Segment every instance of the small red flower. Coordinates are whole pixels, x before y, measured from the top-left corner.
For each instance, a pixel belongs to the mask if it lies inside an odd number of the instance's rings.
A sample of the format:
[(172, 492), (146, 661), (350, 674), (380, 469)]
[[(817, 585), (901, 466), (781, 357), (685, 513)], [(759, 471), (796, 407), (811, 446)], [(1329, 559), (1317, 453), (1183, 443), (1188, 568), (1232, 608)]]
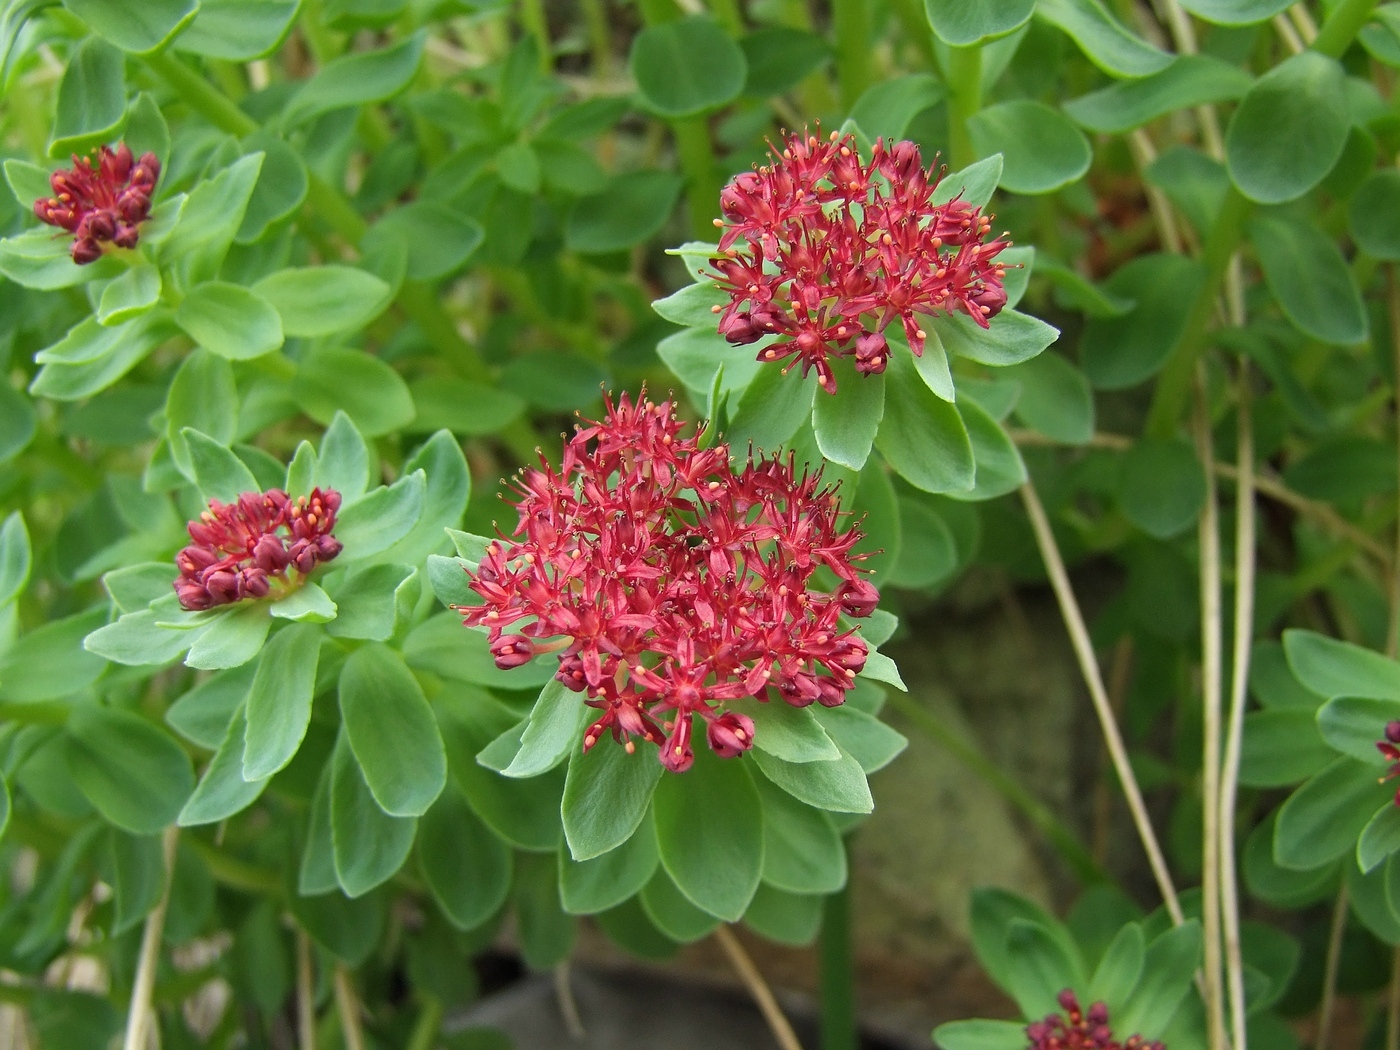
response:
[(1102, 1001), (1092, 1004), (1086, 1016), (1081, 1009), (1075, 993), (1067, 988), (1058, 995), (1058, 1002), (1068, 1015), (1050, 1014), (1042, 1021), (1029, 1025), (1025, 1031), (1029, 1039), (1028, 1050), (1166, 1050), (1161, 1041), (1147, 1041), (1138, 1035), (1131, 1036), (1124, 1043), (1115, 1039), (1109, 1025), (1108, 1009)]
[[(1400, 777), (1400, 720), (1393, 720), (1386, 725), (1384, 732), (1384, 739), (1375, 745), (1382, 754), (1391, 764), (1387, 772), (1381, 779), (1382, 783)], [(1397, 790), (1395, 803), (1400, 806), (1400, 790)]]
[(890, 351), (883, 332), (898, 317), (914, 354), (922, 356), (926, 336), (919, 318), (964, 311), (982, 327), (1005, 306), (1004, 267), (994, 259), (1011, 242), (1001, 239), (987, 240), (991, 219), (960, 199), (934, 205), (933, 198), (943, 171), (924, 170), (918, 146), (906, 140), (887, 147), (878, 139), (869, 164), (861, 163), (853, 136), (832, 134), (826, 142), (805, 134), (791, 135), (769, 165), (737, 176), (721, 193), (720, 254), (710, 260), (718, 285), (732, 297), (719, 320), (719, 331), (733, 344), (749, 344), (771, 334), (783, 337), (757, 354), (760, 362), (795, 357), (805, 374), (814, 369), (827, 392), (837, 390), (828, 357), (850, 357), (861, 374), (883, 373)]
[(307, 496), (293, 500), (282, 490), (243, 493), (230, 505), (212, 499), (208, 510), (186, 527), (194, 542), (180, 551), (175, 560), (181, 575), (173, 584), (182, 607), (196, 611), (251, 598), (267, 597), (277, 580), (285, 588), (291, 570), (305, 577), (320, 563), (334, 559), (343, 547), (331, 534), (342, 498), (336, 490), (316, 488)]
[(151, 199), (160, 171), (160, 163), (154, 153), (145, 153), (136, 162), (129, 147), (122, 142), (115, 151), (103, 145), (94, 160), (81, 159), (74, 154), (72, 168), (54, 172), (49, 178), (55, 197), (35, 200), (34, 211), (39, 220), (75, 234), (71, 256), (77, 264), (93, 263), (102, 256), (104, 243), (110, 242), (122, 248), (134, 248), (138, 241), (138, 227), (149, 215)]
[[(557, 472), (547, 463), (520, 476), (516, 540), (494, 541), (468, 583), (485, 604), (460, 608), (467, 626), (487, 628), (497, 666), (508, 670), (542, 652), (560, 651), (557, 677), (601, 714), (583, 737), (586, 752), (608, 731), (631, 751), (636, 737), (658, 745), (663, 766), (680, 773), (693, 763), (694, 717), (703, 720), (710, 749), (726, 758), (751, 748), (755, 730), (751, 718), (725, 709), (725, 703), (750, 696), (767, 702), (773, 693), (793, 706), (841, 704), (866, 660), (867, 645), (838, 618), (869, 616), (878, 595), (856, 566), (859, 529), (840, 527), (841, 511), (834, 489), (822, 487), (819, 475), (797, 474), (792, 459), (749, 462), (736, 474), (731, 471), (727, 445), (701, 449), (696, 437), (683, 438), (670, 403), (633, 402), (625, 393), (600, 422), (577, 427)], [(815, 590), (821, 570), (830, 572), (830, 591)]]

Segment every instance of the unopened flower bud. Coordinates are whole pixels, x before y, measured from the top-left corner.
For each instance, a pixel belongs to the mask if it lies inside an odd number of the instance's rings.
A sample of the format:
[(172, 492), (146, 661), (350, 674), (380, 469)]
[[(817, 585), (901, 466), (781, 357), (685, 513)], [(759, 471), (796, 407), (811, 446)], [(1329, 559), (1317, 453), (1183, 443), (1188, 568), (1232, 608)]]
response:
[(490, 650), (499, 669), (507, 670), (524, 665), (532, 660), (534, 653), (534, 643), (523, 635), (513, 634), (501, 636), (491, 643)]
[(707, 732), (708, 742), (712, 750), (722, 758), (735, 757), (751, 748), (754, 737), (754, 726), (752, 718), (732, 711), (710, 721)]

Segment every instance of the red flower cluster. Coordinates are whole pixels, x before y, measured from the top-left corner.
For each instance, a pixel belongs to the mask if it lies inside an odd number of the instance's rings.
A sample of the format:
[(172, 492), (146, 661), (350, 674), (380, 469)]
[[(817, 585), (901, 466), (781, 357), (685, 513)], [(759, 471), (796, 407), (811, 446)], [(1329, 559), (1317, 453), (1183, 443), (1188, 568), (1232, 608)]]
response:
[(249, 598), (263, 598), (271, 592), (273, 578), (286, 582), (289, 569), (306, 576), (320, 563), (334, 559), (343, 547), (331, 534), (342, 498), (336, 490), (315, 488), (310, 495), (293, 500), (282, 490), (241, 494), (236, 502), (226, 505), (214, 499), (199, 520), (187, 524), (193, 544), (183, 548), (175, 558), (181, 577), (173, 583), (181, 605), (188, 610), (203, 610)]
[[(692, 765), (692, 715), (706, 723), (709, 746), (722, 757), (736, 756), (753, 745), (754, 722), (723, 704), (749, 695), (767, 702), (770, 686), (787, 704), (839, 706), (866, 660), (867, 645), (837, 621), (841, 613), (862, 618), (874, 611), (879, 595), (854, 564), (859, 529), (838, 527), (842, 514), (833, 488), (822, 489), (819, 475), (796, 475), (791, 459), (750, 462), (737, 474), (731, 472), (727, 445), (699, 449), (696, 437), (684, 438), (670, 403), (654, 404), (643, 396), (634, 404), (625, 393), (602, 422), (576, 428), (557, 473), (546, 463), (521, 477), (517, 541), (492, 542), (469, 584), (486, 604), (462, 607), (466, 626), (487, 628), (498, 668), (518, 667), (539, 653), (561, 650), (557, 677), (602, 714), (584, 734), (585, 752), (608, 730), (632, 752), (634, 736), (659, 745), (662, 765), (678, 773)], [(813, 591), (814, 574), (823, 567), (835, 575), (832, 593)]]
[(1115, 1039), (1109, 1025), (1108, 1010), (1103, 1002), (1097, 1002), (1084, 1014), (1073, 991), (1067, 989), (1059, 994), (1058, 1001), (1068, 1015), (1050, 1014), (1042, 1021), (1029, 1025), (1026, 1030), (1029, 1039), (1028, 1050), (1166, 1050), (1160, 1041), (1147, 1041), (1138, 1035), (1131, 1036), (1124, 1043)]
[(40, 220), (73, 233), (72, 259), (79, 264), (93, 263), (103, 255), (103, 243), (110, 242), (122, 248), (134, 248), (138, 241), (138, 227), (149, 215), (152, 194), (160, 172), (160, 164), (154, 153), (145, 153), (136, 162), (129, 147), (122, 142), (115, 151), (103, 145), (94, 163), (74, 155), (72, 168), (54, 172), (49, 178), (55, 197), (35, 200), (34, 213)]
[[(1400, 778), (1400, 720), (1394, 720), (1388, 723), (1384, 731), (1385, 739), (1377, 743), (1377, 747), (1385, 758), (1392, 764), (1387, 772), (1381, 779), (1382, 783), (1395, 778)], [(1395, 804), (1400, 805), (1400, 790), (1397, 790)]]
[(710, 260), (720, 287), (732, 296), (720, 319), (719, 330), (732, 344), (748, 344), (774, 333), (784, 338), (758, 352), (759, 361), (773, 361), (795, 355), (805, 374), (813, 368), (828, 393), (837, 390), (827, 356), (851, 356), (862, 375), (884, 372), (890, 351), (884, 330), (899, 317), (913, 352), (921, 357), (926, 337), (918, 317), (965, 312), (983, 327), (1005, 306), (1004, 267), (994, 259), (1010, 242), (1003, 239), (987, 240), (991, 219), (959, 198), (940, 205), (932, 201), (943, 172), (923, 169), (919, 149), (913, 142), (876, 143), (870, 163), (862, 165), (852, 136), (832, 134), (826, 142), (804, 134), (791, 135), (772, 164), (738, 176), (721, 192), (721, 210), (729, 222), (719, 242), (720, 255)]

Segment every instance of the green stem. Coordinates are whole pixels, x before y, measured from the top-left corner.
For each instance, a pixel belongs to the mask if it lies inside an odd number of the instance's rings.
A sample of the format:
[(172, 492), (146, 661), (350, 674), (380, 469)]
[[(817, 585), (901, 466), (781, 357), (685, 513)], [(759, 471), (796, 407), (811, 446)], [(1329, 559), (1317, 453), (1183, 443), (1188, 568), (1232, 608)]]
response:
[(0, 721), (12, 721), (24, 724), (64, 725), (71, 709), (69, 705), (59, 702), (1, 702), (0, 707)]
[(422, 1007), (405, 1050), (433, 1050), (444, 1016), (444, 1008), (441, 1000), (435, 996), (424, 994)]
[(1311, 49), (1334, 58), (1340, 58), (1370, 17), (1378, 0), (1343, 0), (1325, 20)]
[(144, 57), (146, 65), (175, 88), (180, 99), (200, 113), (215, 126), (241, 138), (258, 130), (258, 124), (232, 101), (186, 64), (166, 51)]
[[(848, 872), (846, 886), (824, 899), (822, 924), (819, 945), (821, 1020), (821, 1050), (856, 1050), (858, 1040), (855, 995), (855, 971), (852, 932), (851, 876)], [(843, 844), (849, 860), (849, 843), (843, 839)]]
[(971, 140), (968, 122), (980, 109), (982, 104), (981, 74), (982, 58), (980, 45), (968, 47), (950, 47), (945, 79), (949, 89), (949, 131), (951, 162), (955, 168), (963, 168), (978, 159)]
[(713, 220), (717, 214), (722, 182), (718, 172), (707, 119), (702, 116), (673, 121), (672, 126), (681, 165), (687, 183), (687, 200), (693, 231), (698, 240), (708, 240), (715, 235)]
[(552, 44), (549, 34), (547, 16), (543, 0), (520, 0), (520, 21), (523, 27), (536, 43), (539, 65), (542, 72), (547, 74), (551, 72), (553, 63)]
[(1215, 311), (1216, 303), (1230, 259), (1243, 235), (1245, 221), (1253, 205), (1232, 186), (1228, 191), (1206, 241), (1202, 258), (1206, 271), (1204, 280), (1193, 302), (1180, 338), (1157, 383), (1145, 431), (1152, 437), (1170, 438), (1175, 432), (1189, 395), (1196, 363), (1205, 348), (1205, 334)]
[(738, 0), (709, 0), (709, 6), (712, 14), (729, 35), (737, 37), (744, 33), (744, 26), (742, 14)]
[(836, 48), (836, 65), (842, 107), (848, 113), (872, 81), (868, 0), (832, 0), (832, 25)]
[(1040, 831), (1084, 884), (1104, 883), (1109, 880), (1090, 852), (1070, 828), (1059, 821), (1052, 810), (994, 764), (975, 747), (929, 710), (905, 694), (889, 691), (888, 702), (922, 732), (952, 753), (956, 759), (991, 787)]

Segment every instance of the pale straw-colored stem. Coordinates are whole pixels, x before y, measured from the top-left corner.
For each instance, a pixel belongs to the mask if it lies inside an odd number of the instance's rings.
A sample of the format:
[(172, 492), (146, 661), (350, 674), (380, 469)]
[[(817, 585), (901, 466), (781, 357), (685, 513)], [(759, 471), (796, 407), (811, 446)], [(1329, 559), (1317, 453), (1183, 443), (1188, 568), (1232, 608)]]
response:
[(299, 927), (295, 930), (296, 962), (296, 1001), (299, 1050), (316, 1050), (317, 1038), (315, 1000), (315, 983), (311, 942), (307, 933)]
[(1292, 20), (1304, 42), (1309, 46), (1316, 40), (1319, 31), (1317, 25), (1304, 3), (1300, 2), (1290, 7), (1287, 13)]
[(1221, 780), (1219, 809), (1221, 896), (1226, 972), (1230, 1005), (1231, 1034), (1234, 1045), (1241, 1050), (1246, 1046), (1246, 1012), (1240, 927), (1240, 906), (1235, 847), (1237, 793), (1253, 631), (1257, 536), (1256, 532), (1252, 421), (1252, 397), (1248, 360), (1241, 358), (1237, 384), (1237, 478), (1234, 624), (1230, 702)]
[(1314, 1050), (1328, 1050), (1336, 1000), (1336, 986), (1342, 948), (1349, 910), (1349, 896), (1347, 885), (1343, 882), (1337, 894), (1329, 936), (1318, 1025), (1318, 1032)]
[(366, 1050), (366, 1046), (360, 1013), (360, 1002), (354, 987), (350, 971), (342, 965), (337, 965), (334, 974), (334, 986), (338, 1012), (342, 1030), (345, 1050)]
[(1208, 404), (1203, 369), (1199, 367), (1194, 390), (1192, 421), (1197, 452), (1205, 475), (1205, 497), (1198, 523), (1200, 607), (1202, 639), (1202, 679), (1203, 749), (1202, 772), (1203, 815), (1202, 921), (1204, 942), (1203, 963), (1208, 1033), (1212, 1050), (1219, 1050), (1225, 1043), (1223, 971), (1221, 949), (1221, 886), (1219, 818), (1222, 697), (1222, 658), (1221, 559), (1219, 536), (1219, 510)]
[(1019, 488), (1036, 540), (1102, 730), (1109, 754), (1164, 903), (1175, 925), (1180, 925), (1184, 919), (1178, 896), (1129, 759), (1109, 698), (1090, 636), (1047, 516), (1032, 483), (1028, 481)]
[(178, 826), (172, 826), (163, 831), (162, 842), (164, 887), (155, 908), (148, 915), (144, 925), (123, 1045), (124, 1050), (146, 1050), (154, 1019), (152, 1001), (162, 942), (163, 930), (172, 888), (174, 861), (179, 831)]
[(1281, 13), (1273, 17), (1272, 24), (1277, 34), (1292, 54), (1300, 54), (1306, 49), (1306, 45), (1294, 25), (1285, 14)]
[[(1162, 190), (1144, 178), (1143, 183), (1148, 199), (1150, 209), (1164, 247), (1174, 254), (1181, 254), (1184, 248), (1181, 236), (1174, 218), (1170, 203)], [(1157, 149), (1145, 129), (1137, 128), (1128, 136), (1128, 143), (1140, 171), (1145, 171), (1157, 157)]]
[(553, 977), (556, 1000), (570, 1038), (575, 1041), (582, 1041), (586, 1036), (576, 998), (573, 991), (570, 962), (566, 958), (553, 968)]
[(767, 983), (753, 961), (728, 926), (722, 925), (714, 931), (714, 936), (757, 1005), (781, 1050), (802, 1050), (800, 1042)]

